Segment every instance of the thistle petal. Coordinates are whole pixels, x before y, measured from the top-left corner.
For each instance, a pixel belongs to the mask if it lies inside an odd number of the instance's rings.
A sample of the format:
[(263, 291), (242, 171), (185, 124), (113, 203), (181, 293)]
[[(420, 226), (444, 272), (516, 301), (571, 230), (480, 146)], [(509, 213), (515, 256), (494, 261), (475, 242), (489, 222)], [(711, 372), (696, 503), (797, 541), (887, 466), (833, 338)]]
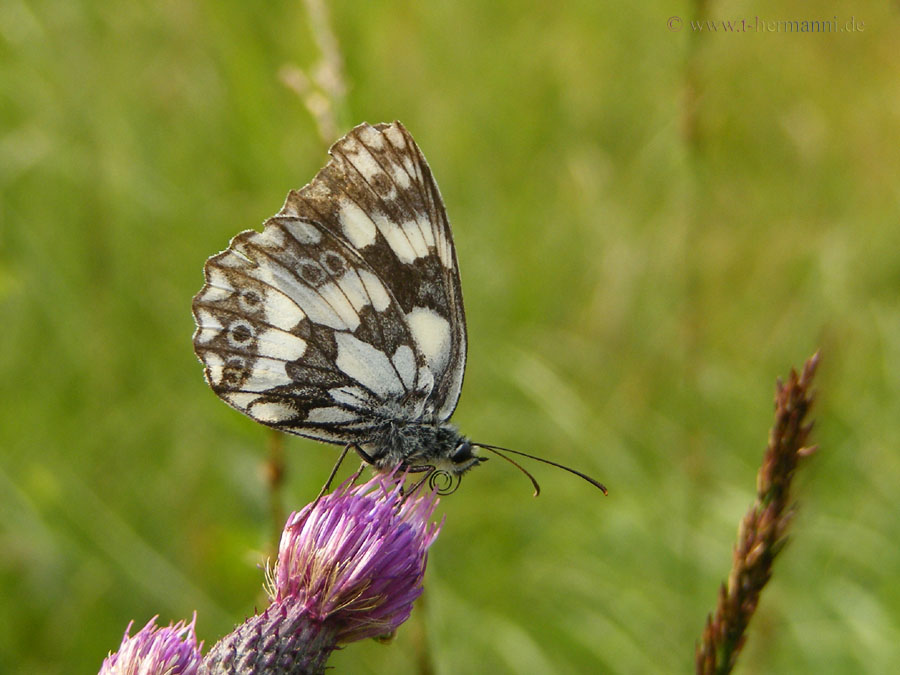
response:
[(429, 522), (438, 501), (436, 494), (423, 491), (413, 495), (403, 495), (401, 476), (380, 475), (357, 487), (348, 482), (289, 518), (280, 543), (278, 560), (270, 582), (270, 593), (274, 602), (299, 601), (311, 617), (330, 625), (336, 632), (338, 642), (344, 643), (390, 633), (409, 617), (413, 602), (421, 594), (428, 549), (441, 529), (439, 524)]
[(196, 675), (202, 659), (201, 655), (202, 643), (198, 645), (195, 632), (196, 613), (189, 624), (182, 621), (162, 628), (156, 626), (157, 617), (153, 617), (144, 627), (133, 636), (128, 636), (134, 622), (129, 623), (118, 651), (109, 655), (104, 661), (99, 671), (100, 675)]

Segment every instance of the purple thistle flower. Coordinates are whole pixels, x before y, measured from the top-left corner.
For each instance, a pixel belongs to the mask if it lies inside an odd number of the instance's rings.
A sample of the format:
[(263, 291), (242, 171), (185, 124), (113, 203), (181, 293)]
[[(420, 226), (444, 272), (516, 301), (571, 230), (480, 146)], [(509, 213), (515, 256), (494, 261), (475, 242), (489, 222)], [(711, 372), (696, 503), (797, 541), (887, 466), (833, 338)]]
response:
[(414, 600), (421, 594), (428, 549), (438, 534), (441, 525), (428, 522), (438, 501), (435, 494), (420, 489), (415, 495), (402, 495), (402, 483), (393, 476), (378, 476), (356, 488), (348, 483), (289, 517), (280, 542), (278, 560), (269, 580), (269, 593), (275, 603), (288, 601), (302, 604), (306, 614), (336, 631), (336, 643), (346, 643), (390, 633), (409, 618)]
[(155, 622), (158, 617), (154, 617), (139, 631), (133, 636), (128, 636), (134, 621), (129, 623), (118, 651), (109, 655), (104, 661), (99, 672), (102, 675), (193, 675), (197, 673), (202, 660), (201, 651), (202, 643), (198, 646), (195, 631), (196, 613), (189, 625), (182, 621), (168, 627), (158, 628)]
[(438, 501), (436, 493), (423, 490), (403, 495), (403, 475), (382, 474), (356, 487), (349, 481), (300, 511), (291, 514), (284, 529), (274, 570), (267, 572), (268, 590), (273, 603), (262, 613), (252, 617), (216, 644), (204, 660), (200, 673), (323, 673), (327, 659), (338, 645), (391, 633), (411, 615), (413, 602), (421, 595), (427, 552), (442, 526), (429, 522)]

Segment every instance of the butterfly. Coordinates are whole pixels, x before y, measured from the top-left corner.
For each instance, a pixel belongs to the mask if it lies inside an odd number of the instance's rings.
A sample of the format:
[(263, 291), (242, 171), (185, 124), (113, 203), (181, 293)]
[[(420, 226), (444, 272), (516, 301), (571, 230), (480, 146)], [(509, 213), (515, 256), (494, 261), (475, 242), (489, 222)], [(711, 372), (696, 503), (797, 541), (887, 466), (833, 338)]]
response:
[(487, 458), (475, 454), (476, 446), (496, 452), (505, 449), (472, 442), (448, 422), (456, 407), (464, 377), (467, 343), (465, 316), (456, 251), (444, 203), (425, 157), (405, 127), (398, 121), (390, 124), (360, 124), (330, 147), (330, 160), (305, 187), (290, 192), (281, 210), (264, 223), (262, 231), (247, 230), (234, 237), (226, 250), (209, 258), (204, 267), (205, 283), (191, 304), (197, 327), (192, 340), (209, 386), (224, 402), (260, 423), (288, 433), (351, 448), (377, 470), (427, 471), (457, 481), (461, 475)]

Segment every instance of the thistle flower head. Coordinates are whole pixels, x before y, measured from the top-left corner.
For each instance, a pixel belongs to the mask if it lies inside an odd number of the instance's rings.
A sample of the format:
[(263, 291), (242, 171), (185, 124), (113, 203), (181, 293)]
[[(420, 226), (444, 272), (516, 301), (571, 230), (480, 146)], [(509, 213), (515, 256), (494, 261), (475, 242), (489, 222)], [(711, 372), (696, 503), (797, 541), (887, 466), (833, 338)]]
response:
[(129, 623), (118, 651), (109, 655), (104, 661), (99, 671), (100, 675), (194, 675), (198, 670), (202, 659), (201, 654), (202, 643), (198, 646), (195, 631), (196, 613), (190, 623), (181, 622), (161, 628), (156, 626), (157, 617), (153, 617), (144, 627), (133, 636), (128, 636), (134, 622)]
[(274, 602), (293, 602), (301, 605), (308, 616), (334, 631), (338, 644), (390, 633), (409, 617), (414, 600), (421, 594), (428, 549), (438, 534), (441, 525), (429, 522), (438, 500), (435, 493), (422, 490), (406, 495), (402, 494), (402, 478), (392, 475), (379, 475), (358, 487), (347, 481), (334, 491), (290, 516), (282, 536), (274, 572), (269, 575), (269, 592)]

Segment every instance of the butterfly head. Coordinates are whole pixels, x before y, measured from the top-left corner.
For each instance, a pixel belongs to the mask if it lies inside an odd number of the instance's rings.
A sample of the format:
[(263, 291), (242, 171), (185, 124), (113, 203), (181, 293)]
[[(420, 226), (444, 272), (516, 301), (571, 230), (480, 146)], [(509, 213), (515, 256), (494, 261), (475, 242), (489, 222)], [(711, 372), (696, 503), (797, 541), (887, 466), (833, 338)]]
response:
[(427, 481), (430, 487), (442, 495), (450, 494), (456, 490), (460, 484), (462, 475), (470, 469), (488, 459), (475, 454), (474, 450), (476, 446), (464, 437), (459, 437), (455, 444), (447, 447), (437, 456), (432, 455), (428, 465), (421, 470), (428, 471)]
[(449, 454), (444, 464), (441, 468), (454, 475), (461, 475), (475, 466), (476, 466), (488, 458), (479, 456), (474, 453), (474, 446), (467, 438), (462, 438)]

